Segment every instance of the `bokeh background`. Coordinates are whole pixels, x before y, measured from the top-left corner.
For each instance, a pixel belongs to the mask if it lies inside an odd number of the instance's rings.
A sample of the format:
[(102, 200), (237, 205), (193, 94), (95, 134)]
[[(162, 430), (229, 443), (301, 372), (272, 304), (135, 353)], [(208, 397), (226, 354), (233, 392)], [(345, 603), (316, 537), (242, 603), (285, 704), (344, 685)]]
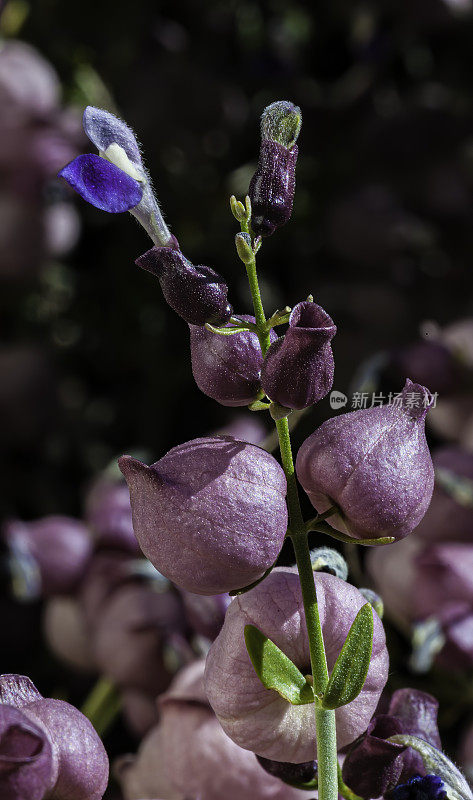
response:
[[(89, 482), (120, 453), (141, 451), (154, 461), (175, 444), (227, 425), (235, 414), (201, 395), (191, 376), (187, 325), (164, 304), (157, 282), (133, 263), (150, 244), (130, 215), (108, 215), (86, 205), (55, 177), (58, 169), (89, 146), (81, 130), (81, 112), (86, 104), (100, 105), (124, 118), (137, 132), (167, 222), (191, 261), (213, 267), (227, 278), (234, 308), (243, 314), (250, 306), (245, 276), (232, 244), (237, 227), (228, 207), (229, 194), (244, 197), (258, 157), (260, 111), (274, 99), (290, 99), (302, 107), (303, 117), (294, 212), (291, 222), (264, 245), (259, 261), (266, 310), (294, 304), (311, 292), (337, 322), (335, 389), (348, 393), (367, 359), (414, 342), (425, 320), (444, 326), (473, 313), (473, 9), (471, 0), (341, 0), (307, 3), (290, 0), (255, 3), (241, 0), (98, 2), (94, 0), (9, 0), (0, 18), (0, 372), (1, 518), (31, 519), (55, 512), (79, 517)], [(40, 610), (32, 604), (23, 608), (25, 637), (12, 631), (2, 671), (29, 671), (52, 690), (57, 683), (34, 623)], [(303, 417), (296, 434), (296, 443), (331, 413), (327, 399)], [(388, 390), (402, 388), (394, 379)], [(439, 434), (430, 431), (433, 446)]]

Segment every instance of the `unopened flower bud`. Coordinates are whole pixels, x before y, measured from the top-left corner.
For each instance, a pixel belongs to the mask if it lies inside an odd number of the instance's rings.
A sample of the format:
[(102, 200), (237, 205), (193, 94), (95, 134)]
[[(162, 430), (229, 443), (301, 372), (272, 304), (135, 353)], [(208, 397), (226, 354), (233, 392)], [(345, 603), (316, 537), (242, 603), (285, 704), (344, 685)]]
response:
[(430, 502), (434, 481), (433, 466), (425, 436), (425, 417), (432, 400), (428, 390), (407, 380), (398, 403), (351, 412), (327, 420), (304, 442), (298, 453), (296, 468), (299, 479), (317, 511), (321, 514), (336, 504), (339, 511), (330, 517), (330, 524), (336, 529), (357, 539), (384, 537), (402, 538), (411, 532), (421, 520)]
[(307, 783), (313, 780), (317, 775), (317, 762), (314, 760), (297, 764), (287, 762), (283, 762), (267, 759), (258, 755), (256, 757), (259, 763), (267, 773), (285, 782), (294, 783)]
[(270, 398), (283, 406), (293, 409), (302, 409), (319, 401), (329, 392), (333, 384), (334, 368), (334, 360), (330, 342), (337, 330), (330, 316), (319, 306), (315, 303), (304, 301), (295, 306), (289, 317), (289, 327), (284, 337), (279, 338), (271, 345), (266, 354), (261, 373), (262, 388)]
[(247, 214), (246, 209), (241, 201), (237, 201), (236, 197), (233, 194), (230, 198), (230, 206), (235, 219), (240, 222), (246, 219)]
[(326, 546), (323, 546), (312, 549), (310, 552), (311, 561), (313, 570), (319, 572), (324, 572), (335, 576), (343, 580), (347, 580), (348, 574), (348, 565), (341, 553), (334, 549)]
[[(226, 336), (210, 331), (206, 327), (190, 326), (190, 339), (193, 377), (203, 393), (225, 406), (246, 406), (257, 399), (261, 388), (260, 379), (263, 360), (258, 336), (253, 331), (245, 331)], [(254, 323), (255, 317), (247, 315), (239, 315), (240, 319)], [(272, 342), (278, 337), (272, 330), (270, 335)]]
[(289, 102), (281, 101), (269, 105), (263, 113), (261, 125), (262, 139), (258, 167), (250, 183), (249, 191), (252, 207), (251, 229), (258, 235), (268, 236), (289, 220), (292, 212), (295, 184), (295, 168), (298, 152), (296, 141), (301, 127), (301, 113), (298, 107)]
[(198, 594), (217, 594), (241, 588), (259, 579), (275, 561), (281, 549), (287, 529), (286, 479), (282, 468), (270, 454), (253, 445), (228, 437), (207, 437), (193, 440), (175, 447), (150, 468), (128, 455), (119, 459), (119, 465), (129, 484), (135, 533), (144, 553), (158, 570), (180, 587)]
[(194, 266), (183, 254), (180, 250), (167, 247), (153, 247), (137, 259), (135, 263), (158, 278), (166, 301), (177, 314), (190, 324), (202, 326), (207, 322), (215, 324), (224, 324), (230, 318), (233, 309), (227, 300), (228, 286), (219, 274), (207, 266)]
[(241, 260), (244, 264), (248, 264), (252, 262), (254, 258), (254, 254), (251, 245), (251, 240), (249, 234), (243, 232), (236, 234), (235, 239), (235, 243), (238, 255)]

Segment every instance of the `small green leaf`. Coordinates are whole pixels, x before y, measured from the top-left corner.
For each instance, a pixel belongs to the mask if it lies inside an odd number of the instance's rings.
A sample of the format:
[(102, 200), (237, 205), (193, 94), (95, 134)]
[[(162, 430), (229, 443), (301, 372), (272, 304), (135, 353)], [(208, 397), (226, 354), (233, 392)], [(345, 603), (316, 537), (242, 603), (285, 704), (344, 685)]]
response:
[(334, 666), (325, 692), (322, 701), (323, 706), (328, 709), (334, 709), (349, 703), (357, 697), (361, 691), (366, 679), (371, 659), (373, 639), (373, 613), (371, 605), (367, 603), (359, 611), (352, 625)]
[(443, 780), (445, 787), (448, 800), (472, 800), (473, 796), (467, 781), (463, 775), (444, 753), (440, 751), (429, 743), (420, 738), (413, 735), (403, 734), (397, 734), (390, 737), (387, 741), (408, 746), (415, 750), (422, 758), (427, 773), (434, 774)]
[(255, 671), (263, 685), (267, 688), (275, 690), (285, 699), (295, 706), (314, 702), (314, 695), (312, 687), (294, 664), (281, 650), (256, 627), (252, 625), (246, 625), (244, 631), (246, 647)]

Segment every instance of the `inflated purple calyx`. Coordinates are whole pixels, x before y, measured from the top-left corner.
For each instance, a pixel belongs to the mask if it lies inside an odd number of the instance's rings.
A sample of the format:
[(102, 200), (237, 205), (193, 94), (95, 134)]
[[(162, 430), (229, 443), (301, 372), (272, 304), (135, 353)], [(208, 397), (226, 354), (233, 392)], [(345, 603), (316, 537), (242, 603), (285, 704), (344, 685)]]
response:
[[(261, 388), (261, 373), (263, 358), (258, 337), (253, 331), (245, 331), (227, 336), (216, 333), (200, 326), (190, 326), (190, 341), (193, 377), (203, 393), (225, 406), (246, 406), (258, 398)], [(255, 317), (248, 315), (238, 315), (241, 320), (254, 323)], [(270, 334), (271, 342), (278, 337), (272, 329)]]
[(54, 785), (55, 779), (55, 768), (52, 747), (45, 730), (39, 725), (35, 724), (20, 710), (10, 705), (0, 704), (0, 796), (6, 800), (42, 800)]
[(337, 330), (330, 316), (318, 305), (308, 300), (296, 305), (292, 311), (289, 320), (289, 327), (285, 335), (272, 344), (266, 354), (263, 364), (261, 378), (262, 388), (271, 400), (291, 409), (302, 409), (319, 401), (329, 392), (333, 384), (334, 368), (334, 360), (330, 342)]
[[(275, 568), (262, 582), (249, 591), (234, 598), (227, 611), (222, 629), (210, 649), (206, 660), (205, 687), (208, 699), (226, 733), (240, 746), (268, 759), (299, 764), (316, 759), (316, 747), (313, 720), (313, 704), (293, 705), (273, 690), (263, 686), (253, 667), (245, 645), (244, 630), (246, 625), (254, 625), (281, 649), (305, 676), (310, 670), (310, 654), (299, 577), (296, 569)], [(314, 577), (328, 665), (331, 670), (358, 610), (365, 605), (365, 600), (355, 587), (331, 575), (315, 572)], [(356, 699), (336, 710), (338, 748), (344, 747), (364, 732), (374, 712), (387, 678), (388, 658), (383, 627), (377, 615), (373, 612), (374, 634), (371, 661), (365, 685)]]
[(129, 485), (135, 534), (145, 555), (159, 571), (178, 586), (196, 594), (213, 595), (241, 588), (259, 579), (275, 561), (283, 544), (287, 526), (286, 481), (284, 473), (277, 461), (268, 453), (253, 445), (228, 437), (216, 436), (192, 440), (174, 448), (150, 468), (128, 455), (119, 459), (119, 465)]
[(258, 167), (251, 180), (248, 193), (251, 201), (252, 209), (251, 225), (255, 234), (265, 237), (274, 233), (276, 229), (287, 223), (291, 217), (295, 190), (295, 169), (298, 153), (298, 148), (296, 144), (290, 149), (279, 143), (270, 139), (263, 139), (261, 143)]
[(223, 278), (214, 270), (206, 266), (195, 266), (178, 250), (167, 247), (153, 247), (137, 259), (135, 263), (157, 277), (167, 303), (189, 324), (203, 326), (206, 322), (221, 325), (228, 321), (233, 310), (227, 299), (228, 287)]
[(300, 482), (318, 512), (322, 513), (335, 505), (339, 512), (330, 516), (330, 525), (344, 533), (358, 539), (371, 539), (383, 537), (403, 538), (417, 526), (429, 505), (433, 490), (434, 472), (425, 434), (425, 416), (433, 400), (429, 390), (408, 380), (403, 390), (390, 404), (339, 415), (324, 422), (303, 444), (297, 456), (296, 469)]

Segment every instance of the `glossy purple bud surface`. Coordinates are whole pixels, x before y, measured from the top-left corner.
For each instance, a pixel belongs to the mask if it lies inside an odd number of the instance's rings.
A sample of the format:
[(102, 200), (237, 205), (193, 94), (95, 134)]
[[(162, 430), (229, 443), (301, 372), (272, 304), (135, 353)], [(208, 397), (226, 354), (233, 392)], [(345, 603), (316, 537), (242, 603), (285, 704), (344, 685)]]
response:
[(129, 456), (122, 456), (119, 465), (129, 484), (135, 534), (144, 553), (158, 571), (182, 588), (198, 594), (218, 594), (247, 586), (259, 578), (275, 561), (281, 549), (287, 529), (286, 478), (278, 462), (267, 452), (253, 445), (228, 437), (209, 437), (192, 440), (173, 448), (161, 459), (150, 467)]
[[(203, 393), (225, 406), (245, 406), (256, 400), (261, 388), (261, 372), (263, 361), (260, 344), (257, 335), (249, 330), (228, 336), (215, 333), (199, 326), (190, 326), (190, 341), (193, 377)], [(247, 315), (239, 315), (241, 319), (254, 323), (255, 317)], [(278, 336), (271, 330), (271, 340), (274, 341)]]
[(255, 235), (268, 236), (273, 234), (276, 229), (287, 223), (291, 216), (295, 189), (295, 169), (299, 148), (295, 145), (289, 149), (277, 142), (269, 139), (262, 139), (258, 167), (250, 182), (249, 191), (252, 207), (251, 225)]
[(95, 154), (85, 154), (77, 157), (63, 168), (58, 174), (66, 180), (84, 200), (99, 209), (111, 213), (121, 213), (136, 208), (142, 199), (143, 191), (142, 184), (114, 164)]
[(252, 754), (240, 748), (226, 736), (207, 702), (202, 684), (203, 662), (196, 662), (179, 673), (169, 690), (160, 699), (160, 723), (151, 730), (141, 744), (136, 757), (125, 757), (118, 763), (116, 771), (120, 780), (125, 800), (139, 800), (159, 798), (166, 800), (186, 800), (191, 797), (206, 800), (242, 800), (246, 798), (253, 800), (302, 800), (309, 795), (284, 784), (264, 771)]
[(37, 569), (40, 582), (39, 590), (43, 596), (49, 596), (73, 592), (82, 578), (91, 557), (93, 546), (91, 534), (84, 524), (72, 518), (60, 516), (50, 516), (30, 522), (26, 522), (14, 520), (6, 524), (3, 532), (14, 559), (30, 559)]
[(334, 373), (334, 362), (331, 341), (337, 330), (330, 316), (319, 306), (313, 302), (305, 301), (296, 305), (292, 311), (289, 320), (289, 327), (284, 337), (277, 339), (270, 347), (264, 359), (261, 376), (262, 388), (270, 399), (289, 409), (302, 409), (321, 400), (332, 388)]
[(384, 537), (402, 538), (411, 532), (421, 520), (430, 502), (434, 481), (434, 471), (425, 435), (425, 416), (432, 401), (428, 390), (407, 380), (398, 402), (340, 415), (325, 421), (303, 444), (298, 453), (296, 467), (298, 477), (316, 510), (321, 513), (336, 505), (340, 511), (329, 518), (331, 526), (357, 539)]
[[(210, 649), (206, 662), (205, 687), (208, 698), (225, 732), (240, 746), (268, 759), (296, 763), (315, 760), (314, 711), (313, 704), (292, 705), (275, 691), (265, 688), (256, 674), (245, 646), (244, 629), (247, 624), (254, 625), (276, 644), (295, 664), (304, 676), (310, 673), (310, 656), (299, 577), (295, 569), (276, 568), (264, 581), (248, 592), (235, 598), (228, 609), (222, 630)], [(315, 573), (319, 610), (329, 670), (332, 668), (358, 611), (367, 602), (356, 588), (329, 574)], [(383, 627), (377, 615), (373, 612), (374, 632), (372, 657), (366, 681), (358, 697), (336, 711), (338, 747), (345, 747), (365, 730), (375, 709), (387, 678), (388, 658)]]
[(350, 749), (344, 761), (342, 771), (344, 781), (355, 792), (364, 797), (378, 797), (393, 789), (398, 783), (406, 781), (416, 775), (425, 775), (425, 770), (421, 756), (411, 748), (388, 741), (389, 737), (399, 734), (410, 734), (423, 739), (436, 748), (441, 747), (437, 723), (438, 702), (430, 695), (414, 689), (402, 689), (394, 692), (386, 714), (377, 714), (370, 722), (366, 732)]
[(40, 726), (33, 723), (22, 711), (10, 705), (0, 704), (0, 795), (3, 800), (41, 800), (54, 783), (54, 771), (52, 747), (44, 729)]
[(228, 321), (233, 310), (227, 299), (228, 287), (223, 278), (214, 270), (206, 266), (194, 266), (183, 254), (180, 250), (167, 247), (153, 247), (138, 258), (135, 263), (158, 278), (164, 297), (171, 308), (189, 324), (203, 326), (206, 322), (222, 325)]

